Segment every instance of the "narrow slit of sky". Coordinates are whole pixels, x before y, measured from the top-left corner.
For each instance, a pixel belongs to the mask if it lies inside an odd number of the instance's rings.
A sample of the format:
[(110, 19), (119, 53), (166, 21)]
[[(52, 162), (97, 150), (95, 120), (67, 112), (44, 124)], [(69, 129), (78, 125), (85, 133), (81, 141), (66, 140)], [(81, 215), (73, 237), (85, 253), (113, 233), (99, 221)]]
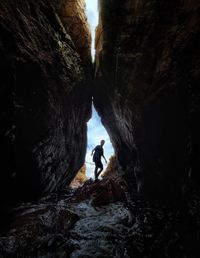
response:
[(98, 8), (98, 0), (85, 0), (86, 6), (86, 14), (90, 27), (92, 39), (92, 44), (91, 49), (92, 59), (94, 62), (95, 52), (95, 29), (98, 24), (99, 17)]
[[(109, 137), (106, 131), (101, 122), (101, 118), (98, 115), (93, 105), (92, 110), (92, 118), (89, 120), (88, 125), (88, 134), (87, 132), (88, 141), (86, 159), (86, 173), (89, 179), (90, 178), (94, 178), (94, 169), (95, 167), (92, 159), (91, 152), (92, 150), (95, 146), (100, 144), (100, 140), (104, 139), (105, 140), (104, 151), (104, 155), (108, 161), (113, 154), (114, 154), (114, 150)], [(98, 0), (85, 0), (86, 6), (86, 13), (87, 17), (90, 27), (92, 38), (92, 43), (91, 52), (93, 61), (94, 61), (95, 53), (95, 29), (98, 24), (99, 13), (98, 12)], [(103, 159), (102, 158), (102, 162), (104, 166), (104, 171), (106, 167), (106, 165)]]

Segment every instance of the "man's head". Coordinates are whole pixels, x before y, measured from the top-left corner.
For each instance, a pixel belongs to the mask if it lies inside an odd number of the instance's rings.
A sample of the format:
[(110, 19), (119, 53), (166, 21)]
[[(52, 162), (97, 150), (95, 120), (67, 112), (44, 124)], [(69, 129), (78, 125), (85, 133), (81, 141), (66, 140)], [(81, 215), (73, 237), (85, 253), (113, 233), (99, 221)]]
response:
[(105, 144), (105, 140), (101, 140), (100, 143), (101, 147), (102, 146)]

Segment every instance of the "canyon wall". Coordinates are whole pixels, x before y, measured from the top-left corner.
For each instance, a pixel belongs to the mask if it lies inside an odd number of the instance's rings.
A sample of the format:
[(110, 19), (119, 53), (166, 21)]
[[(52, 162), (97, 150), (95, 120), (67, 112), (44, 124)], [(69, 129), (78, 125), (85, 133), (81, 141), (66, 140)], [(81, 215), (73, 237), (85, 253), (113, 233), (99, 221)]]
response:
[(0, 2), (0, 29), (1, 39), (0, 43), (1, 99), (1, 109), (0, 113), (1, 125), (1, 151), (0, 200), (7, 205), (24, 200), (30, 200), (42, 195), (61, 190), (70, 183), (84, 162), (86, 150), (86, 135), (87, 129), (86, 124), (91, 114), (91, 97), (89, 91), (91, 77), (90, 39), (87, 22), (84, 15), (79, 15), (83, 10), (83, 5), (74, 15), (74, 19), (78, 19), (82, 29), (82, 34), (87, 32), (87, 36), (83, 42), (79, 33), (74, 41), (73, 31), (67, 29), (67, 20), (63, 27), (58, 14), (62, 13), (62, 21), (66, 16), (60, 9), (63, 5), (63, 1), (45, 0), (38, 1), (30, 0), (9, 0)]
[(1, 154), (0, 199), (6, 203), (32, 199), (61, 189), (69, 184), (83, 164), (86, 150), (86, 124), (91, 114), (91, 91), (94, 93), (94, 104), (111, 138), (118, 161), (131, 188), (147, 197), (178, 201), (186, 190), (189, 179), (199, 187), (200, 177), (199, 171), (200, 143), (198, 120), (200, 116), (200, 95), (198, 86), (200, 74), (199, 24), (200, 20), (200, 5), (198, 1), (164, 1), (103, 0), (99, 1), (100, 16), (99, 25), (96, 30), (95, 87), (91, 89), (91, 56), (90, 48), (91, 38), (84, 10), (85, 4), (83, 0), (42, 0), (37, 2), (32, 0), (9, 0), (0, 3), (0, 27), (1, 39), (0, 43), (1, 99)]
[(200, 91), (199, 87), (200, 73), (200, 2), (195, 0), (173, 1), (157, 1), (153, 0), (145, 1), (128, 0), (122, 1), (100, 0), (100, 21), (96, 33), (96, 58), (94, 104), (101, 117), (102, 121), (109, 133), (119, 161), (125, 172), (125, 177), (132, 188), (146, 197), (153, 199), (159, 199), (176, 202), (181, 199), (186, 190), (188, 182), (192, 178), (198, 188), (200, 181), (199, 166), (200, 152), (200, 129), (199, 125), (200, 113)]
[(62, 1), (57, 8), (58, 8), (58, 13), (64, 27), (71, 37), (75, 45), (78, 52), (81, 56), (83, 60), (85, 63), (90, 65), (91, 59), (91, 37), (89, 25), (87, 19), (85, 12), (86, 7), (85, 2), (85, 0), (68, 0), (66, 1)]

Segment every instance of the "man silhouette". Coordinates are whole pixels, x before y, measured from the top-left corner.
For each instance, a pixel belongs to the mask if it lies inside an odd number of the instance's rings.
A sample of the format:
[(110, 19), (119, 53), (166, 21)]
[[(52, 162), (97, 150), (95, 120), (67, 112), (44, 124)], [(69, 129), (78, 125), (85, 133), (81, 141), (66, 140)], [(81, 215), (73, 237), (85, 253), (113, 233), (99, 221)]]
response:
[[(104, 154), (103, 145), (105, 144), (105, 140), (101, 140), (100, 145), (97, 145), (92, 151), (91, 156), (93, 156), (93, 160), (95, 164), (95, 168), (94, 173), (95, 177), (95, 181), (98, 180), (98, 176), (99, 176), (103, 169), (103, 165), (101, 161), (101, 158), (102, 156), (107, 164), (107, 161), (105, 157), (104, 158)], [(100, 169), (99, 171), (97, 170)], [(94, 156), (93, 154), (94, 152)]]

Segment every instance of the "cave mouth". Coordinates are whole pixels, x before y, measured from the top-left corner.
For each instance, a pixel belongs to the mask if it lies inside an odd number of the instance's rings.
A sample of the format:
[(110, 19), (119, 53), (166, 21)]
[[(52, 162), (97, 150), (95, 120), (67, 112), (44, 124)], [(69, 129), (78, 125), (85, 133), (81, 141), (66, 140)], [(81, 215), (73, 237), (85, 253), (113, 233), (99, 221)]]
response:
[[(91, 153), (95, 146), (99, 145), (101, 140), (103, 139), (105, 140), (104, 151), (104, 155), (109, 163), (110, 158), (114, 155), (114, 150), (108, 134), (106, 130), (101, 121), (101, 119), (98, 114), (94, 107), (94, 105), (92, 105), (92, 114), (91, 118), (88, 122), (87, 125), (87, 151), (85, 160), (86, 168), (86, 176), (89, 178), (94, 178), (94, 167), (95, 169), (94, 163), (92, 159)], [(104, 160), (102, 160), (103, 165), (104, 169), (101, 174), (103, 174), (107, 167), (108, 163), (106, 164)], [(99, 178), (101, 179), (101, 175)]]
[(99, 22), (99, 15), (98, 0), (85, 0), (85, 13), (90, 27), (91, 37), (91, 50), (92, 62), (96, 61), (95, 60), (95, 31), (97, 26)]

